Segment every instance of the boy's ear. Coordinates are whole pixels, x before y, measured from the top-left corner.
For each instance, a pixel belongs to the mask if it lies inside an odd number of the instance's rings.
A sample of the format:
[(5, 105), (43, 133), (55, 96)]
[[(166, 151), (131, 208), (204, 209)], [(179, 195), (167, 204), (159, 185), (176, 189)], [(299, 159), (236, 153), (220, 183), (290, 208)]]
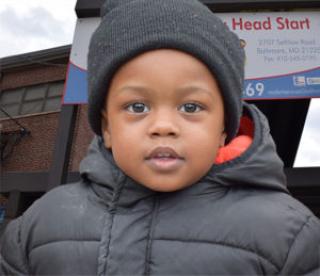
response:
[(218, 146), (222, 147), (225, 146), (225, 141), (227, 137), (227, 135), (225, 131), (223, 131), (220, 138), (220, 145)]
[(102, 134), (104, 142), (106, 148), (111, 148), (112, 145), (111, 140), (111, 134), (109, 128), (107, 112), (105, 109), (103, 109), (101, 115), (102, 113), (102, 117), (101, 124)]

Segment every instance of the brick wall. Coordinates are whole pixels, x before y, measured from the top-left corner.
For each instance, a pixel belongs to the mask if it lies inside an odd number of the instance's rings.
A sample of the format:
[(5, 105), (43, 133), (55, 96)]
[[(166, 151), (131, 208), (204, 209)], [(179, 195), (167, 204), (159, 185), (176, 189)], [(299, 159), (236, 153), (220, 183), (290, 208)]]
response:
[[(2, 167), (3, 172), (13, 172), (17, 171), (25, 172), (46, 171), (50, 170), (56, 138), (60, 112), (54, 112), (45, 114), (31, 115), (17, 118), (18, 122), (31, 132), (31, 135), (21, 139), (20, 143), (14, 147), (14, 150), (10, 157), (3, 162)], [(87, 105), (81, 105), (78, 109), (77, 119), (73, 139), (69, 165), (69, 171), (78, 171), (81, 160), (85, 157), (88, 147), (94, 135), (89, 125), (87, 118)], [(19, 130), (19, 127), (13, 121), (5, 119), (7, 120), (0, 120), (2, 132), (9, 131)]]
[(50, 66), (32, 67), (25, 69), (21, 71), (16, 71), (7, 72), (3, 73), (0, 83), (0, 89), (5, 90), (12, 89), (25, 86), (32, 85), (49, 82), (53, 81), (64, 80), (66, 75), (67, 64), (64, 66)]
[[(55, 145), (60, 112), (53, 112), (51, 113), (22, 116), (16, 118), (18, 122), (31, 132), (31, 135), (22, 139), (19, 144), (15, 146), (11, 156), (2, 163), (2, 172), (24, 172), (47, 171), (50, 169)], [(0, 83), (0, 89), (4, 90), (11, 89), (53, 81), (64, 80), (66, 73), (66, 67), (57, 66), (42, 66), (29, 68), (22, 71), (14, 71), (3, 74)], [(90, 128), (87, 118), (87, 105), (79, 105), (71, 152), (69, 164), (69, 171), (78, 171), (80, 162), (86, 154), (89, 145), (94, 135)], [(20, 128), (12, 121), (7, 119), (0, 119), (0, 124), (3, 132), (17, 130)]]
[[(19, 171), (23, 172), (46, 171), (50, 168), (58, 123), (58, 118), (59, 112), (55, 112), (53, 113), (25, 116), (17, 119), (19, 123), (32, 133), (31, 134), (21, 139), (20, 143), (15, 146), (12, 153), (2, 164), (2, 172), (10, 172)], [(2, 132), (17, 130), (20, 128), (12, 120), (1, 120), (0, 123), (2, 126)]]
[[(53, 112), (14, 117), (21, 125), (31, 132), (31, 135), (23, 138), (13, 149), (12, 153), (2, 164), (1, 168), (2, 172), (12, 172), (19, 171), (23, 172), (48, 171), (51, 165), (54, 146), (58, 124), (59, 114), (61, 112)], [(65, 80), (67, 66), (47, 66), (43, 65), (41, 66), (23, 68), (19, 70), (16, 68), (2, 74), (0, 81), (0, 89), (5, 90), (54, 81)], [(4, 118), (0, 120), (1, 130), (4, 133), (10, 131), (19, 130), (19, 126), (9, 119)]]

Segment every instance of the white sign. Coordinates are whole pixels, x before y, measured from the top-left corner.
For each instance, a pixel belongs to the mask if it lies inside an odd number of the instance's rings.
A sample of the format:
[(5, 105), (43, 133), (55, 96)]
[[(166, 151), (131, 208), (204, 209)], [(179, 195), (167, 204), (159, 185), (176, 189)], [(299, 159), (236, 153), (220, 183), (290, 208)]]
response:
[(246, 52), (246, 57), (244, 98), (290, 98), (313, 97), (320, 97), (320, 12), (274, 12), (272, 13), (245, 13), (229, 14), (225, 13), (220, 15), (229, 28), (238, 34), (242, 42)]

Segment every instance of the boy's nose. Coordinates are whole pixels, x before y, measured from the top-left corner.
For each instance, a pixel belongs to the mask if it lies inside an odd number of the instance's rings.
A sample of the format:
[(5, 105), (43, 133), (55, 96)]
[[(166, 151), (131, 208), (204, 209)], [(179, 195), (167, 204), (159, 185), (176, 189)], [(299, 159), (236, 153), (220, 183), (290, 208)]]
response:
[(174, 119), (170, 116), (159, 116), (159, 117), (151, 122), (149, 130), (149, 135), (152, 137), (163, 137), (168, 136), (175, 137), (179, 136), (179, 129)]

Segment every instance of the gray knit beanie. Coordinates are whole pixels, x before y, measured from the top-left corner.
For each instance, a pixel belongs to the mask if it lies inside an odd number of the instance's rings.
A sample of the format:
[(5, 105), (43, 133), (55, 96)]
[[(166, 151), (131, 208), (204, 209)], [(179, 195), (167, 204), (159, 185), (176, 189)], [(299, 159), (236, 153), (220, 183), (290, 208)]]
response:
[(239, 38), (215, 15), (204, 5), (196, 0), (108, 0), (101, 8), (101, 23), (93, 34), (90, 42), (88, 58), (89, 122), (94, 132), (101, 137), (101, 111), (105, 104), (106, 95), (112, 78), (119, 67), (134, 57), (146, 51), (164, 48), (180, 50), (194, 56), (206, 64), (217, 80), (221, 90), (225, 109), (225, 127), (228, 142), (237, 134), (242, 108), (241, 98), (244, 76), (244, 51), (240, 46)]

